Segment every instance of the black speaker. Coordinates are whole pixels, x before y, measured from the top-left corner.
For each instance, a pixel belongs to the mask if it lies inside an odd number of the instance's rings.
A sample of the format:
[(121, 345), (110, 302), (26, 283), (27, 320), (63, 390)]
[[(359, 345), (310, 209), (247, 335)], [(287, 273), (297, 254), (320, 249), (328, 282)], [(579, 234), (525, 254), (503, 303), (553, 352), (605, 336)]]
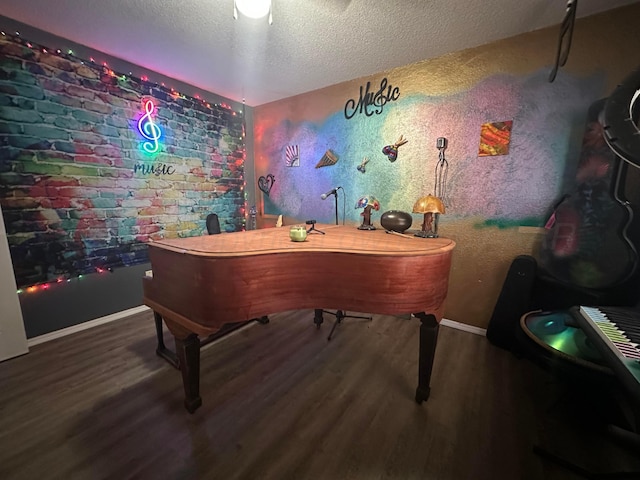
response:
[(519, 255), (513, 261), (508, 272), (488, 326), (486, 336), (491, 343), (497, 346), (514, 352), (518, 350), (516, 335), (516, 330), (519, 326), (520, 317), (530, 309), (531, 297), (536, 276), (537, 262), (531, 255)]

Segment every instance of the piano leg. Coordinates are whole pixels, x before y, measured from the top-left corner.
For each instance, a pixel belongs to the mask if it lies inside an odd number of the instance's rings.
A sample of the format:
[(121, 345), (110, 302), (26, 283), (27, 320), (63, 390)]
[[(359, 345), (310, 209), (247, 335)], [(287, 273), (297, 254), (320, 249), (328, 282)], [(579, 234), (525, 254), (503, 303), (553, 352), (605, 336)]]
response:
[(434, 315), (423, 312), (414, 315), (421, 320), (419, 339), (419, 361), (418, 384), (416, 392), (415, 401), (419, 404), (427, 400), (430, 394), (430, 380), (435, 354), (439, 325)]
[(185, 395), (184, 404), (189, 413), (194, 413), (196, 409), (201, 406), (202, 400), (199, 394), (200, 354), (200, 340), (196, 334), (190, 334), (185, 337), (179, 336), (175, 336), (175, 342), (178, 361), (182, 376)]
[(163, 328), (162, 324), (163, 320), (162, 316), (158, 313), (154, 311), (154, 318), (156, 329), (157, 339), (157, 343), (156, 354), (161, 357), (168, 361), (170, 364), (176, 368), (179, 368), (177, 359), (176, 354), (167, 348), (164, 343)]
[(314, 312), (314, 320), (313, 320), (317, 328), (318, 330), (323, 322), (323, 310), (321, 309), (315, 309)]

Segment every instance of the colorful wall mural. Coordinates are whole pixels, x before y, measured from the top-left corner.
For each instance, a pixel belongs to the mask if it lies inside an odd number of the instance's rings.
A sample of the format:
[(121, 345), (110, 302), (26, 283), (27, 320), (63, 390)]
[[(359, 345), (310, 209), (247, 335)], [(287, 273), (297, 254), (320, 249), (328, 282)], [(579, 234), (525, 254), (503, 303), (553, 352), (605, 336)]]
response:
[(218, 213), (224, 232), (244, 229), (245, 217), (244, 172), (245, 146), (243, 114), (223, 104), (210, 104), (145, 80), (111, 71), (109, 67), (31, 43), (21, 38), (3, 35), (0, 40), (0, 199), (18, 287), (61, 280), (87, 273), (147, 262), (146, 242), (154, 239), (200, 235), (206, 232), (205, 218), (211, 212)]
[[(603, 85), (602, 74), (573, 79), (563, 74), (550, 89), (547, 80), (548, 72), (542, 69), (527, 76), (491, 75), (466, 90), (431, 97), (404, 85), (401, 77), (393, 82), (400, 87), (400, 97), (370, 116), (362, 115), (346, 119), (341, 108), (316, 121), (284, 119), (264, 130), (263, 137), (271, 139), (260, 153), (268, 159), (269, 171), (277, 180), (265, 200), (265, 212), (304, 219), (311, 218), (330, 223), (334, 222), (333, 205), (320, 199), (322, 193), (338, 185), (343, 187), (346, 197), (346, 220), (357, 221), (356, 201), (361, 195), (372, 194), (380, 200), (382, 211), (393, 209), (409, 211), (419, 197), (435, 191), (434, 171), (439, 158), (435, 139), (444, 136), (449, 140), (446, 155), (449, 163), (447, 215), (463, 217), (473, 215), (525, 225), (542, 225), (550, 200), (556, 196), (562, 187), (565, 164), (570, 148), (565, 133), (584, 129), (584, 97), (595, 98)], [(498, 157), (479, 158), (478, 148), (482, 124), (505, 118), (514, 119), (509, 152)], [(290, 169), (281, 159), (289, 144), (300, 146), (300, 168)], [(327, 156), (327, 151), (332, 152), (336, 161), (317, 168), (317, 163)], [(396, 145), (399, 137), (406, 141), (396, 147), (396, 155), (384, 150)], [(365, 157), (369, 160), (364, 173), (357, 169)], [(256, 124), (262, 122), (258, 113)]]
[[(313, 219), (327, 223), (335, 222), (333, 195), (323, 201), (320, 195), (339, 185), (339, 220), (356, 227), (362, 222), (355, 202), (364, 195), (373, 195), (380, 201), (380, 210), (371, 214), (373, 224), (379, 226), (380, 215), (389, 209), (411, 212), (416, 199), (434, 192), (438, 183), (436, 168), (441, 160), (438, 138), (446, 138), (446, 214), (440, 217), (439, 234), (457, 241), (445, 317), (486, 328), (511, 262), (519, 254), (535, 254), (547, 232), (544, 227), (552, 206), (562, 194), (573, 189), (589, 105), (608, 94), (640, 61), (640, 51), (631, 47), (630, 35), (638, 40), (638, 30), (623, 10), (579, 20), (568, 64), (559, 71), (553, 84), (548, 81), (557, 43), (557, 29), (545, 29), (440, 58), (409, 65), (255, 108), (255, 149), (256, 177), (268, 173), (277, 179), (268, 196), (262, 194), (263, 216), (280, 215), (300, 220)], [(299, 168), (289, 168), (283, 160), (288, 145), (299, 145)], [(509, 126), (508, 137), (488, 140), (487, 126)], [(338, 159), (331, 165), (314, 168), (329, 150)], [(413, 228), (419, 228), (423, 216), (413, 213)], [(479, 147), (483, 141), (489, 148), (486, 155)], [(627, 8), (640, 13), (640, 5)]]

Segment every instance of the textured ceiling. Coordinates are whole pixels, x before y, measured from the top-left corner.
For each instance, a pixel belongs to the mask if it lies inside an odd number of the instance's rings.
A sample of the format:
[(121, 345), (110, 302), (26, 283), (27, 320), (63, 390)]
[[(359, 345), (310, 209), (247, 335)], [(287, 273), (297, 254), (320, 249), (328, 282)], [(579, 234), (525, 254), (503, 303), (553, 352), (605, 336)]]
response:
[[(233, 20), (233, 0), (41, 0), (0, 0), (0, 14), (23, 23), (240, 102), (244, 99), (249, 106), (255, 106), (367, 75), (560, 23), (567, 7), (564, 0), (273, 0), (273, 24), (269, 26), (266, 19), (254, 20), (243, 17)], [(639, 0), (578, 0), (578, 18), (634, 3)]]

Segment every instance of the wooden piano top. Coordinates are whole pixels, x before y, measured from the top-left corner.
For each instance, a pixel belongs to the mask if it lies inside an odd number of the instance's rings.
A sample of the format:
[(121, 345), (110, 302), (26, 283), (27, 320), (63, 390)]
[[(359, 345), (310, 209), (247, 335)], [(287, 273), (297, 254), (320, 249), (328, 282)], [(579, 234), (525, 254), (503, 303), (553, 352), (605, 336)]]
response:
[(149, 243), (150, 246), (187, 254), (206, 257), (228, 257), (297, 252), (319, 252), (324, 251), (392, 256), (406, 256), (439, 254), (452, 250), (456, 242), (446, 238), (421, 238), (408, 234), (390, 234), (381, 229), (370, 231), (358, 230), (355, 226), (316, 225), (316, 229), (323, 231), (325, 235), (314, 232), (309, 233), (305, 242), (292, 242), (289, 237), (289, 227), (275, 228), (174, 239), (166, 239)]

